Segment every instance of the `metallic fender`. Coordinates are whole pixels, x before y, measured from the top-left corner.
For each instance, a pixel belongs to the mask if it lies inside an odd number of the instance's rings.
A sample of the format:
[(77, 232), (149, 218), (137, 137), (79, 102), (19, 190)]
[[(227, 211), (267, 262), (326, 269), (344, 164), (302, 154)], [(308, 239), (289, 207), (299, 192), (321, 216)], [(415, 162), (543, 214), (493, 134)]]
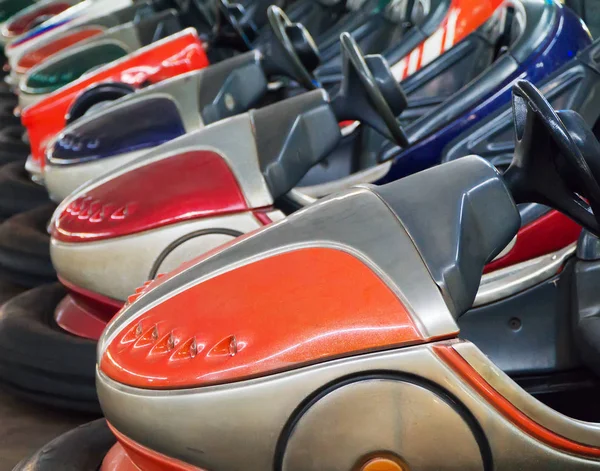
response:
[[(202, 218), (165, 226), (133, 235), (90, 242), (65, 243), (52, 238), (50, 249), (52, 260), (58, 274), (69, 282), (109, 297), (123, 301), (150, 277), (156, 260), (170, 244), (184, 236), (197, 231), (221, 228), (244, 233), (252, 231), (263, 226), (249, 211), (244, 213), (212, 218)], [(170, 256), (165, 262), (172, 266), (199, 256), (223, 242), (222, 237), (200, 237)]]
[[(404, 448), (405, 438), (415, 426), (431, 427), (433, 437), (440, 437), (434, 426), (443, 434), (449, 417), (457, 427), (457, 442), (449, 435), (446, 442), (431, 443), (421, 455), (414, 464), (407, 460), (408, 469), (420, 469), (444, 469), (439, 460), (445, 459), (451, 469), (471, 469), (478, 464), (480, 469), (505, 471), (517, 469), (539, 470), (600, 469), (600, 462), (562, 451), (539, 441), (515, 426), (478, 394), (449, 366), (434, 353), (432, 347), (439, 344), (410, 347), (340, 359), (256, 379), (200, 388), (162, 391), (134, 388), (120, 384), (97, 371), (97, 387), (102, 407), (108, 419), (118, 432), (155, 451), (202, 468), (254, 471), (268, 469), (321, 469), (331, 452), (342, 459), (327, 469), (346, 471), (349, 463), (359, 463), (364, 457), (367, 440), (358, 426), (364, 418), (367, 430), (372, 430), (371, 413), (387, 424), (376, 430), (382, 445), (370, 452), (387, 452), (404, 459), (413, 457), (411, 450)], [(361, 389), (347, 390), (335, 386), (354, 378), (383, 373), (399, 379), (411, 378), (424, 389), (407, 386), (408, 397), (428, 403), (428, 407), (416, 407), (404, 412), (418, 422), (405, 423), (394, 399), (397, 384), (380, 381), (381, 389), (366, 400), (360, 399), (367, 389), (376, 388), (376, 384), (358, 383)], [(344, 395), (343, 401), (315, 402), (331, 417), (358, 419), (346, 426), (357, 433), (336, 435), (338, 429), (334, 421), (326, 426), (308, 415), (298, 418), (310, 398), (319, 397), (328, 387)], [(295, 459), (306, 456), (297, 453), (296, 441), (318, 452), (305, 468)], [(436, 407), (441, 415), (429, 414), (434, 403), (425, 399), (440, 394)], [(422, 434), (407, 441), (418, 446), (417, 438), (427, 445), (428, 435)], [(324, 437), (337, 437), (333, 449), (325, 448), (333, 441), (317, 441)], [(168, 415), (171, 419), (156, 427), (156, 417)], [(218, 423), (220, 431), (227, 430), (227, 440), (213, 428)], [(445, 453), (444, 443), (452, 444), (457, 448)], [(379, 409), (384, 409), (390, 415), (383, 417)], [(317, 435), (311, 441), (310, 429)], [(396, 421), (387, 421), (391, 417), (399, 417)]]

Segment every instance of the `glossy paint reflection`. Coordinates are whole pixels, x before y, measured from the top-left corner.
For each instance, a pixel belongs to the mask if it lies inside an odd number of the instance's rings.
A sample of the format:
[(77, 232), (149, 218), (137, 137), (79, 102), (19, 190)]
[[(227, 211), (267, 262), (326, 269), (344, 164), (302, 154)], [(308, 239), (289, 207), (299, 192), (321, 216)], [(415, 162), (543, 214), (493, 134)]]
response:
[[(111, 342), (101, 360), (101, 369), (110, 377), (122, 383), (144, 388), (181, 388), (233, 381), (263, 375), (329, 359), (421, 342), (421, 337), (404, 305), (382, 280), (364, 263), (348, 253), (329, 248), (304, 248), (273, 256), (230, 271), (187, 289), (167, 299), (124, 328)], [(172, 348), (160, 349), (153, 348), (163, 343)]]
[(150, 80), (158, 81), (190, 71), (206, 67), (209, 63), (203, 46), (194, 30), (190, 28), (139, 50), (123, 59), (110, 64), (94, 72), (86, 75), (68, 86), (64, 87), (37, 103), (22, 111), (22, 124), (27, 128), (33, 159), (43, 168), (46, 145), (64, 128), (68, 111), (81, 92), (91, 85), (107, 81), (114, 81), (127, 83), (135, 87), (140, 87)]
[(228, 214), (248, 210), (247, 204), (235, 177), (225, 161), (220, 155), (209, 151), (190, 151), (185, 153), (157, 161), (116, 177), (89, 191), (69, 204), (53, 223), (51, 227), (52, 238), (64, 242), (82, 242), (122, 236), (196, 218)]

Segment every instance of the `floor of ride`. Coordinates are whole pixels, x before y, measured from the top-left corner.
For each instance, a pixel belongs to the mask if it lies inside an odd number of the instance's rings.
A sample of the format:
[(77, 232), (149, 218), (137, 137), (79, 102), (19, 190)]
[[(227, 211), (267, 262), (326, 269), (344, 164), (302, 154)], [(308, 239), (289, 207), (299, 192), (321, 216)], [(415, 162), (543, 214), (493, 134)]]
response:
[(566, 371), (549, 375), (527, 376), (514, 378), (519, 385), (543, 403), (560, 413), (575, 419), (589, 422), (600, 423), (600, 403), (597, 399), (600, 395), (600, 379), (589, 370), (583, 368), (576, 370)]
[(54, 438), (77, 426), (93, 419), (93, 417), (78, 413), (72, 413), (55, 410), (17, 399), (0, 389), (0, 471), (9, 471), (24, 458), (29, 456)]

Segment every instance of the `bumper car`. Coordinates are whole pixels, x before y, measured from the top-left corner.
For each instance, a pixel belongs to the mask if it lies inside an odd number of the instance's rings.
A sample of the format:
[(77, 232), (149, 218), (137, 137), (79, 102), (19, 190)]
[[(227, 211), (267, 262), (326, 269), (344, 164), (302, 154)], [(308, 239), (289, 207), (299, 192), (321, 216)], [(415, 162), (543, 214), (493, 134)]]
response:
[[(74, 2), (64, 2), (69, 6), (65, 10), (47, 18), (39, 15), (39, 11), (33, 12), (37, 25), (29, 29), (12, 40), (5, 47), (5, 54), (11, 66), (13, 57), (18, 57), (25, 51), (47, 42), (53, 38), (57, 38), (66, 32), (77, 27), (92, 24), (94, 20), (111, 14), (134, 4), (134, 0), (112, 0), (108, 2), (101, 0), (86, 0)], [(6, 25), (3, 31), (7, 31), (11, 29), (13, 21), (19, 22), (20, 13)], [(58, 4), (52, 3), (48, 6), (55, 6)], [(27, 15), (24, 11), (22, 14)]]
[[(130, 57), (116, 62), (101, 69), (96, 73), (89, 73), (75, 83), (85, 82), (88, 77), (99, 75), (106, 78), (111, 78), (115, 77), (123, 81), (139, 85), (147, 78), (152, 78), (158, 80), (170, 76), (201, 68), (208, 64), (207, 57), (196, 33), (191, 27), (183, 31), (137, 51)], [(42, 186), (32, 185), (25, 173), (19, 170), (17, 174), (22, 176), (17, 183), (21, 186), (30, 186), (35, 195), (42, 194), (41, 199), (38, 204), (49, 202), (46, 193)], [(25, 198), (20, 209), (24, 210), (32, 208), (33, 200)], [(10, 205), (17, 204), (12, 197), (4, 203)], [(57, 99), (65, 101), (63, 96)], [(10, 177), (18, 175), (13, 172)], [(122, 92), (122, 87), (117, 92)]]
[[(17, 93), (22, 93), (20, 85), (26, 85), (26, 81), (36, 69), (38, 74), (44, 74), (43, 66), (50, 60), (54, 63), (52, 70), (47, 72), (46, 89), (53, 85), (57, 88), (66, 84), (69, 77), (73, 80), (79, 77), (86, 69), (77, 68), (72, 70), (77, 65), (77, 61), (64, 61), (69, 53), (78, 55), (77, 60), (90, 62), (90, 68), (99, 66), (149, 44), (184, 28), (177, 21), (190, 13), (181, 11), (176, 13), (174, 9), (163, 11), (159, 3), (148, 1), (135, 4), (94, 20), (87, 24), (74, 28), (51, 40), (31, 47), (20, 54), (12, 57), (10, 63), (10, 76), (5, 80), (16, 88)], [(113, 58), (106, 54), (106, 45), (119, 48), (121, 54)], [(152, 34), (163, 23), (166, 30), (157, 35)], [(99, 55), (97, 61), (82, 54), (86, 50), (91, 55)], [(63, 56), (59, 71), (55, 58)], [(91, 47), (97, 43), (104, 45), (104, 49)], [(39, 99), (50, 91), (39, 91)], [(52, 75), (57, 75), (52, 82), (48, 80)], [(29, 103), (21, 103), (22, 108)]]
[[(417, 121), (431, 132), (440, 126), (439, 111), (450, 109), (454, 113), (444, 113), (445, 125), (462, 116), (483, 115), (491, 109), (481, 106), (485, 98), (503, 91), (507, 81), (526, 70), (539, 78), (542, 67), (532, 67), (539, 55), (538, 29), (526, 26), (535, 25), (544, 18), (554, 20), (546, 23), (547, 45), (552, 44), (554, 28), (563, 23), (569, 23), (573, 18), (569, 11), (563, 17), (558, 6), (551, 4), (541, 8), (542, 2), (525, 2), (514, 7), (509, 3), (495, 13), (494, 17), (461, 43), (428, 64), (423, 63), (421, 70), (402, 82), (410, 103), (399, 118), (406, 123)], [(77, 187), (90, 179), (137, 157), (142, 151), (165, 141), (165, 133), (150, 131), (157, 125), (149, 119), (145, 129), (130, 126), (131, 117), (145, 107), (150, 107), (153, 95), (157, 96), (168, 90), (180, 110), (184, 109), (181, 91), (173, 92), (169, 83), (144, 89), (139, 95), (122, 98), (113, 105), (67, 127), (58, 137), (55, 146), (47, 150), (43, 177), (52, 199), (59, 202)], [(378, 165), (373, 160), (373, 146), (368, 139), (363, 139), (360, 130), (347, 139), (341, 151), (327, 160), (326, 166), (321, 164), (304, 179), (303, 186), (307, 186), (311, 196), (321, 196), (330, 192), (331, 183), (313, 186), (329, 179), (346, 181), (344, 173), (351, 173), (356, 164), (368, 168), (361, 171), (358, 167), (358, 174), (384, 174), (390, 166), (389, 162)], [(198, 110), (194, 107), (191, 118), (185, 110), (173, 114), (169, 128), (181, 130), (171, 134), (170, 139), (197, 129)], [(88, 150), (79, 143), (104, 140), (109, 122), (120, 129), (120, 143), (111, 144), (110, 152), (97, 152)], [(587, 34), (573, 24), (574, 49), (579, 49), (589, 42)], [(516, 71), (512, 55), (496, 58), (503, 50), (509, 46), (515, 57), (528, 57)], [(547, 64), (548, 73), (561, 60), (566, 60), (574, 50), (570, 49), (557, 55), (563, 58)], [(477, 81), (475, 94), (470, 91), (471, 80)], [(355, 163), (348, 149), (362, 160)], [(562, 42), (568, 36), (558, 36), (558, 42)], [(421, 130), (408, 127), (415, 134)], [(137, 143), (132, 153), (131, 141)], [(165, 118), (160, 125), (167, 126)], [(76, 146), (79, 150), (73, 151), (71, 146)], [(142, 105), (141, 96), (147, 100)], [(160, 103), (155, 99), (154, 108)], [(440, 136), (446, 140), (445, 133)]]
[[(453, 37), (448, 36), (448, 38), (445, 42), (445, 47), (449, 47), (453, 44), (453, 40), (460, 37), (473, 25), (477, 24), (482, 21), (480, 17), (487, 12), (490, 8), (488, 4), (485, 4), (484, 7), (478, 9), (472, 14), (470, 16), (466, 14), (459, 15), (457, 14), (459, 6), (465, 7), (466, 3), (463, 0), (461, 4), (455, 2), (451, 4), (450, 15), (451, 19), (446, 21), (444, 24), (444, 28), (441, 32), (448, 30), (448, 28), (452, 27), (454, 33), (455, 27), (450, 25), (452, 21), (460, 21), (461, 25), (460, 29), (457, 33), (453, 34)], [(421, 25), (424, 30), (425, 31), (429, 30), (427, 28), (431, 29), (432, 23), (430, 23), (434, 20), (439, 23), (444, 17), (450, 4), (447, 5), (443, 2), (438, 2), (430, 11), (423, 8), (420, 11), (423, 21)], [(204, 116), (206, 122), (220, 118), (225, 116), (231, 114), (231, 111), (237, 111), (238, 113), (237, 106), (235, 110), (227, 110), (222, 103), (211, 103), (210, 118)], [(19, 260), (17, 256), (11, 259), (15, 262), (13, 265), (4, 267), (10, 271), (17, 271), (21, 272), (22, 268), (18, 262)], [(101, 91), (98, 94), (98, 87), (93, 90), (95, 97), (101, 95), (104, 100), (106, 97), (106, 93), (104, 93), (105, 90), (100, 86)], [(81, 97), (87, 105), (91, 104), (89, 99), (92, 90), (88, 90), (86, 95)], [(409, 8), (407, 7), (402, 10), (407, 16), (408, 18), (412, 19), (411, 21), (417, 22), (417, 18), (413, 18), (416, 14), (408, 14), (406, 10)], [(364, 40), (370, 37), (369, 35), (364, 32), (358, 32), (356, 34), (360, 39)], [(414, 43), (415, 36), (410, 36), (406, 38), (407, 43), (409, 46)], [(208, 99), (211, 92), (203, 92), (202, 95), (205, 101)], [(266, 45), (264, 41), (261, 44), (261, 46), (266, 46), (267, 50), (272, 52), (273, 47)], [(277, 61), (271, 59), (271, 64), (270, 68), (273, 69), (273, 68), (278, 69), (272, 66), (277, 65)], [(76, 115), (73, 107), (70, 113), (70, 117), (73, 119)], [(246, 96), (241, 96), (242, 100), (238, 103), (242, 103), (250, 97)], [(307, 79), (300, 80), (296, 77), (297, 81), (306, 85)], [(247, 87), (248, 83), (246, 80), (245, 85), (246, 85), (245, 90), (242, 90), (242, 93), (247, 95)], [(228, 20), (231, 26), (235, 26), (233, 21), (230, 17)], [(420, 31), (420, 36), (418, 35), (415, 37), (426, 37), (422, 31)], [(262, 90), (266, 84), (260, 82), (259, 86)], [(182, 83), (190, 77), (184, 77), (179, 81)], [(396, 23), (403, 17), (397, 14)], [(249, 103), (246, 105), (241, 107), (243, 110), (253, 103)], [(243, 28), (237, 25), (237, 31), (243, 31)], [(3, 249), (10, 251), (13, 247), (3, 247)], [(174, 84), (165, 84), (165, 89), (167, 86), (170, 87)], [(81, 111), (82, 106), (77, 106), (77, 110)], [(403, 28), (405, 30), (409, 29), (408, 26), (404, 25)], [(81, 100), (79, 100), (76, 105), (82, 105)], [(36, 234), (34, 230), (29, 232), (32, 234)], [(69, 60), (74, 60), (71, 54)], [(286, 58), (282, 57), (281, 56), (281, 60), (285, 61)], [(287, 67), (293, 71), (294, 67)], [(414, 10), (419, 11), (417, 7), (415, 7)], [(312, 84), (307, 84), (308, 87), (312, 86)], [(33, 243), (37, 243), (37, 236), (36, 239)], [(302, 53), (306, 54), (306, 52), (301, 51), (301, 55)], [(226, 95), (222, 95), (225, 97), (230, 98)], [(43, 236), (43, 234), (37, 234), (39, 237), (39, 235)], [(36, 273), (32, 274), (37, 277)], [(231, 11), (231, 9), (223, 11)], [(22, 95), (24, 96), (27, 94), (23, 93)], [(386, 22), (389, 23), (389, 22), (386, 18)], [(380, 34), (379, 39), (382, 38)], [(419, 3), (417, 6), (422, 4)], [(205, 78), (209, 75), (207, 74)], [(209, 111), (205, 109), (204, 111)]]
[[(590, 45), (591, 40), (587, 29), (571, 11), (553, 2), (527, 2), (506, 2), (508, 21), (500, 32), (501, 41), (490, 41), (490, 32), (484, 29), (469, 37), (458, 47), (453, 48), (455, 62), (461, 61), (463, 70), (476, 66), (481, 67), (481, 61), (486, 61), (482, 72), (468, 83), (460, 82), (461, 75), (439, 73), (432, 77), (421, 77), (427, 72), (424, 68), (410, 77), (420, 86), (424, 78), (430, 88), (423, 87), (420, 96), (421, 107), (415, 120), (407, 112), (399, 118), (411, 145), (402, 148), (383, 139), (366, 129), (359, 128), (354, 137), (363, 144), (354, 159), (348, 159), (344, 152), (340, 152), (311, 170), (301, 182), (300, 186), (309, 187), (310, 196), (321, 196), (329, 193), (349, 181), (365, 181), (386, 183), (440, 163), (444, 147), (462, 133), (466, 132), (480, 120), (509, 102), (511, 84), (520, 77), (537, 83), (573, 58), (576, 53)], [(430, 90), (456, 83), (455, 91), (449, 96), (435, 96)], [(411, 93), (410, 83), (403, 86), (407, 94)], [(564, 38), (555, 42), (555, 37)]]
[[(172, 112), (181, 109), (189, 111), (198, 103), (203, 113), (194, 120), (191, 116), (183, 120), (188, 126), (200, 127), (234, 114), (248, 108), (262, 98), (267, 92), (267, 76), (274, 74), (278, 76), (287, 75), (296, 78), (300, 83), (318, 63), (318, 55), (312, 45), (312, 40), (301, 27), (287, 22), (281, 10), (277, 10), (281, 16), (275, 15), (283, 37), (289, 42), (288, 32), (297, 31), (300, 35), (293, 33), (299, 54), (293, 57), (307, 64), (307, 68), (301, 68), (302, 75), (294, 71), (299, 67), (285, 55), (283, 43), (279, 48), (273, 47), (263, 54), (258, 51), (251, 51), (198, 71), (182, 75), (140, 92), (136, 99), (144, 107), (136, 111), (136, 116), (145, 116), (138, 134), (154, 139), (169, 136), (170, 127), (161, 128), (161, 122), (168, 118), (169, 104), (163, 97), (171, 91), (178, 90), (172, 95), (181, 98)], [(37, 194), (18, 194), (13, 191), (4, 205), (0, 200), (0, 213), (5, 205), (9, 214), (30, 210), (11, 219), (0, 225), (0, 276), (5, 271), (22, 285), (32, 287), (57, 278), (50, 262), (49, 238), (46, 228), (52, 213), (37, 207), (47, 196), (42, 186), (35, 185), (25, 175), (21, 184), (24, 190), (34, 185)], [(114, 141), (121, 142), (124, 137), (117, 134), (120, 130), (118, 125), (111, 132)], [(143, 153), (143, 145), (132, 143), (133, 155)], [(158, 101), (152, 101), (149, 108), (145, 91), (151, 91), (154, 98), (158, 95)], [(149, 133), (145, 127), (150, 121), (156, 125)], [(23, 167), (16, 164), (15, 170), (25, 174)], [(304, 80), (308, 88), (315, 88), (310, 81)], [(37, 195), (41, 191), (44, 199), (39, 203)], [(214, 83), (225, 83), (223, 88), (214, 87)], [(233, 100), (237, 103), (235, 107), (227, 106)], [(9, 188), (0, 183), (0, 189)], [(14, 211), (17, 205), (21, 211)], [(224, 103), (225, 95), (229, 101)], [(0, 180), (3, 173), (0, 169)], [(33, 201), (36, 205), (31, 207)]]
[[(322, 137), (329, 128), (319, 121), (320, 115), (305, 111), (301, 120), (303, 127), (294, 125), (299, 111), (292, 106), (324, 106), (322, 91), (317, 90), (295, 97), (294, 102), (287, 101), (221, 121), (168, 143), (84, 187), (62, 203), (51, 226), (53, 238), (51, 246), (52, 259), (62, 282), (73, 294), (65, 298), (57, 308), (42, 300), (42, 290), (26, 294), (38, 298), (37, 306), (44, 305), (64, 332), (66, 343), (75, 335), (87, 339), (91, 350), (101, 328), (139, 284), (173, 268), (192, 257), (283, 217), (284, 213), (274, 205), (293, 188), (308, 168), (329, 155), (340, 141), (338, 128), (331, 127), (325, 144), (310, 136), (299, 138), (298, 133), (320, 128)], [(407, 139), (394, 119), (382, 119), (398, 115), (406, 105), (376, 108), (367, 93), (390, 96), (391, 88), (361, 90), (359, 84), (374, 83), (369, 74), (381, 71), (375, 63), (366, 69), (355, 64), (355, 68), (348, 66), (347, 80), (338, 97), (354, 97), (355, 107), (350, 109), (349, 100), (331, 100), (336, 120), (361, 116), (363, 122), (401, 143)], [(305, 150), (305, 166), (293, 165), (285, 156), (295, 154), (294, 142), (312, 142)], [(178, 181), (177, 191), (155, 193), (149, 190), (171, 180)], [(221, 168), (205, 152), (215, 150), (226, 159), (227, 165)], [(25, 299), (24, 295), (6, 306), (17, 309)], [(395, 80), (389, 71), (386, 79), (378, 82), (391, 86)], [(248, 153), (248, 145), (255, 141), (256, 157)], [(222, 139), (222, 135), (237, 135), (238, 140)], [(258, 170), (252, 162), (256, 159), (261, 163)], [(392, 94), (389, 103), (399, 103)], [(106, 259), (107, 250), (115, 256)], [(54, 364), (64, 364), (55, 357)]]
[[(131, 195), (115, 193), (107, 206), (96, 201), (108, 185), (97, 185), (98, 189), (64, 202), (51, 226), (55, 235), (51, 250), (53, 261), (59, 273), (80, 246), (78, 232), (92, 228), (119, 237), (108, 240), (103, 236), (90, 238), (91, 254), (97, 245), (125, 240), (137, 241), (138, 247), (147, 246), (149, 256), (140, 259), (137, 251), (131, 254), (138, 269), (124, 275), (121, 281), (128, 280), (118, 293), (113, 294), (114, 287), (93, 287), (98, 294), (87, 296), (84, 288), (59, 302), (59, 296), (49, 296), (44, 290), (53, 289), (64, 297), (64, 289), (52, 285), (30, 291), (6, 304), (3, 309), (3, 335), (16, 339), (10, 319), (23, 319), (24, 310), (41, 320), (50, 317), (58, 325), (82, 322), (82, 330), (64, 335), (78, 344), (87, 346), (93, 359), (96, 337), (117, 308), (135, 289), (134, 278), (145, 280), (189, 258), (190, 250), (204, 252), (238, 236), (281, 218), (283, 214), (273, 206), (274, 199), (290, 190), (307, 168), (328, 154), (339, 142), (341, 135), (338, 120), (359, 118), (363, 122), (402, 141), (403, 135), (399, 128), (390, 124), (405, 105), (405, 98), (382, 56), (362, 56), (351, 36), (346, 34), (343, 40), (348, 72), (339, 94), (333, 100), (320, 88), (268, 106), (213, 123), (201, 130), (165, 144), (154, 156), (144, 156), (143, 176), (133, 170), (135, 161), (116, 178), (111, 179), (112, 189), (134, 189), (124, 181), (132, 178), (140, 182), (134, 186), (143, 193), (178, 174), (178, 195), (167, 192), (149, 192), (158, 199), (149, 202), (147, 216), (134, 214), (138, 211), (147, 212), (137, 202), (131, 205)], [(57, 361), (68, 349), (64, 343), (62, 348), (48, 348), (48, 361), (64, 371), (54, 379), (79, 377), (78, 384), (93, 391), (93, 367), (89, 362), (90, 354), (72, 357), (80, 365), (77, 370), (87, 373), (76, 373), (68, 362)], [(15, 388), (28, 389), (27, 384), (35, 374), (27, 364), (27, 358), (10, 348), (3, 370)], [(386, 103), (387, 113), (383, 115), (370, 104), (368, 90), (361, 80), (360, 67), (367, 68), (369, 76), (381, 84), (377, 95)], [(60, 405), (70, 398), (77, 400), (82, 395), (65, 381), (52, 395)], [(95, 324), (101, 328), (92, 333), (88, 330), (88, 316), (96, 316)], [(65, 271), (65, 283), (87, 286)], [(210, 200), (214, 202), (207, 211), (199, 203)], [(149, 234), (149, 245), (138, 237)], [(223, 140), (222, 135), (235, 135), (236, 139)], [(56, 305), (62, 314), (53, 319)], [(7, 373), (13, 369), (21, 371), (17, 376)], [(42, 392), (37, 384), (28, 390)], [(122, 260), (124, 265), (134, 268), (128, 261)], [(31, 316), (25, 326), (33, 326)], [(106, 272), (112, 269), (107, 259)], [(151, 221), (157, 215), (158, 225)], [(70, 231), (73, 237), (62, 237)], [(197, 137), (202, 132), (201, 145)], [(40, 308), (33, 312), (32, 305)]]
[[(586, 228), (574, 251), (562, 261), (561, 280), (573, 288), (569, 293), (574, 321), (573, 344), (593, 372), (598, 366), (597, 305), (594, 277), (598, 276), (600, 223), (593, 212), (600, 207), (600, 144), (581, 116), (571, 111), (555, 112), (530, 82), (520, 81), (514, 88), (514, 116), (517, 142), (513, 161), (502, 177), (490, 163), (476, 156), (458, 159), (383, 186), (361, 185), (321, 201), (281, 221), (193, 261), (140, 289), (103, 333), (98, 349), (97, 388), (103, 411), (118, 443), (102, 458), (89, 465), (104, 471), (168, 469), (179, 470), (376, 470), (527, 469), (600, 469), (600, 433), (595, 396), (574, 398), (584, 405), (576, 418), (541, 401), (515, 382), (460, 329), (461, 319), (476, 299), (484, 266), (513, 239), (521, 223), (516, 204), (545, 203), (567, 215)], [(50, 445), (54, 455), (65, 460), (44, 463), (39, 453), (15, 469), (49, 471), (74, 462), (62, 444), (83, 435), (73, 432)], [(106, 427), (96, 422), (97, 436), (86, 442), (86, 449), (106, 447)], [(511, 348), (501, 330), (490, 326), (490, 333), (505, 351)]]
[[(152, 14), (141, 20), (135, 20), (93, 35), (92, 39), (80, 41), (76, 46), (68, 47), (63, 51), (52, 55), (32, 68), (23, 70), (24, 74), (19, 80), (20, 68), (31, 56), (27, 54), (23, 56), (14, 70), (18, 87), (19, 109), (23, 109), (38, 102), (57, 90), (80, 78), (84, 74), (114, 61), (121, 59), (138, 50), (183, 30), (175, 10), (171, 10), (155, 14)], [(37, 55), (42, 48), (38, 48), (32, 55)]]
[[(423, 18), (422, 27), (413, 27), (397, 46), (388, 48), (388, 54), (408, 54), (415, 58), (409, 67), (405, 67), (400, 75), (413, 73), (443, 52), (483, 23), (494, 10), (498, 1), (485, 2), (478, 8), (464, 8), (471, 4), (466, 0), (455, 1), (450, 4), (438, 1), (434, 3), (437, 7)], [(87, 86), (109, 79), (93, 73), (85, 80), (80, 80), (25, 110), (22, 116), (22, 121), (27, 128), (32, 150), (32, 158), (28, 166), (34, 174), (39, 174), (44, 163), (43, 157), (47, 146), (66, 125), (65, 116), (70, 116), (70, 108), (77, 104), (76, 98)], [(223, 15), (235, 33), (236, 42), (247, 37), (247, 30), (231, 15)], [(421, 57), (421, 51), (414, 55), (411, 51), (412, 45), (416, 45), (419, 51), (422, 45), (428, 52), (426, 56)], [(393, 37), (387, 27), (386, 32), (380, 39)], [(366, 34), (361, 38), (366, 40), (374, 36)], [(431, 31), (435, 25), (442, 24), (437, 30)], [(374, 41), (370, 47), (374, 47), (379, 41)], [(69, 94), (69, 101), (62, 98)], [(119, 77), (111, 77), (115, 81), (119, 81)], [(398, 19), (393, 26), (398, 28)], [(339, 87), (339, 73), (336, 79)], [(237, 10), (232, 7), (228, 12)], [(360, 36), (356, 30), (353, 34)], [(446, 38), (442, 44), (441, 38)], [(317, 37), (316, 44), (320, 45)], [(460, 27), (456, 26), (460, 20)], [(292, 16), (292, 22), (296, 19)], [(150, 83), (156, 82), (150, 79)]]
[[(494, 0), (483, 2), (474, 2), (470, 0), (403, 1), (383, 3), (368, 1), (349, 2), (347, 6), (353, 11), (343, 20), (337, 22), (334, 27), (320, 33), (318, 28), (313, 28), (309, 20), (296, 20), (293, 4), (289, 9), (289, 16), (295, 21), (301, 21), (312, 34), (321, 53), (322, 64), (316, 72), (317, 80), (327, 88), (336, 86), (342, 78), (341, 59), (339, 52), (338, 37), (343, 32), (350, 32), (366, 54), (376, 53), (384, 56), (399, 80), (414, 72), (450, 48), (486, 21), (501, 3), (501, 0)], [(263, 35), (263, 40), (270, 40), (270, 31)], [(411, 56), (411, 70), (405, 67)]]
[[(11, 74), (7, 81), (16, 85), (21, 95), (25, 95), (26, 100), (20, 104), (22, 108), (74, 80), (87, 70), (81, 63), (83, 61), (88, 68), (94, 68), (123, 56), (187, 27), (194, 27), (202, 37), (211, 33), (219, 35), (213, 17), (207, 7), (197, 2), (192, 2), (182, 5), (170, 0), (146, 0), (139, 1), (103, 16), (91, 19), (62, 33), (37, 42), (16, 54), (11, 55), (10, 66)], [(36, 90), (25, 82), (29, 79), (37, 83), (42, 89)], [(260, 19), (249, 16), (248, 21), (256, 22)], [(49, 68), (45, 68), (46, 62), (52, 57)], [(266, 2), (256, 2), (255, 9)], [(177, 18), (172, 18), (177, 11)], [(164, 13), (165, 9), (172, 13)], [(252, 12), (259, 16), (259, 12)]]
[[(17, 38), (35, 28), (42, 23), (55, 16), (65, 11), (82, 0), (51, 0), (31, 1), (27, 0), (21, 1), (17, 0), (13, 1), (8, 0), (1, 4), (7, 6), (7, 17), (3, 19), (0, 31), (0, 43), (3, 47), (9, 44)], [(16, 3), (24, 7), (14, 11)], [(12, 11), (15, 12), (8, 16), (8, 13)]]
[(22, 111), (21, 118), (23, 124), (26, 128), (32, 154), (35, 158), (30, 164), (28, 168), (34, 175), (39, 173), (36, 163), (40, 161), (46, 145), (64, 125), (70, 108), (80, 92), (99, 82), (121, 82), (106, 95), (110, 96), (128, 94), (131, 89), (158, 82), (177, 75), (206, 67), (209, 63), (205, 50), (194, 29), (189, 28), (181, 32), (158, 41), (127, 56), (87, 74), (65, 87), (53, 93), (48, 97)]
[(3, 0), (0, 4), (1, 11), (0, 12), (0, 31), (4, 26), (4, 24), (12, 17), (21, 11), (35, 4), (35, 0)]
[[(262, 51), (256, 49), (202, 69), (175, 77), (145, 88), (118, 100), (106, 110), (88, 113), (102, 98), (103, 86), (89, 88), (72, 109), (71, 117), (76, 121), (62, 133), (48, 155), (49, 162), (44, 167), (44, 183), (49, 190), (51, 198), (59, 202), (82, 184), (119, 166), (136, 159), (151, 148), (186, 134), (194, 132), (210, 124), (247, 111), (251, 108), (274, 100), (280, 94), (268, 94), (268, 82), (286, 76), (310, 90), (317, 88), (311, 72), (319, 65), (319, 54), (311, 37), (302, 25), (293, 24), (279, 7), (272, 6), (270, 12), (271, 25), (277, 32), (272, 44), (263, 44)], [(88, 130), (92, 126), (94, 131), (102, 129), (102, 136)], [(67, 165), (51, 165), (52, 162), (62, 162)], [(98, 145), (92, 149), (89, 144), (97, 141)], [(145, 116), (132, 126), (138, 116)], [(92, 152), (84, 156), (85, 150)]]
[[(544, 96), (555, 109), (567, 109), (577, 111), (596, 132), (600, 116), (598, 109), (597, 91), (600, 86), (600, 65), (597, 60), (600, 47), (600, 41), (596, 41), (591, 46), (580, 52), (575, 60), (570, 62), (539, 84), (539, 88)], [(571, 222), (563, 215), (546, 206), (528, 204), (527, 211), (539, 216), (535, 219), (526, 219), (522, 230), (512, 246), (504, 255), (488, 266), (492, 269), (509, 265), (557, 251), (576, 241), (580, 231), (577, 225)], [(514, 129), (511, 106), (507, 105), (493, 113), (477, 125), (470, 128), (447, 145), (443, 151), (442, 162), (451, 161), (464, 156), (474, 154), (483, 157), (501, 171), (506, 170), (511, 161), (514, 150)]]

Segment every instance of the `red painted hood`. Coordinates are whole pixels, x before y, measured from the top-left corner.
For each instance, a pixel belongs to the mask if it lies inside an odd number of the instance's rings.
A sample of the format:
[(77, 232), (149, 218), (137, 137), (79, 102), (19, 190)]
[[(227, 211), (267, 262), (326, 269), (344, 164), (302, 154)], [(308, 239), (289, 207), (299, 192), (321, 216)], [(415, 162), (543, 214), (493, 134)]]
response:
[(126, 83), (137, 87), (145, 83), (155, 83), (180, 74), (206, 67), (209, 63), (203, 46), (194, 30), (190, 28), (184, 31), (139, 50), (123, 59), (119, 60), (88, 74), (66, 87), (60, 89), (46, 98), (24, 110), (21, 115), (22, 123), (27, 129), (33, 157), (43, 169), (46, 145), (66, 126), (65, 117), (76, 98), (85, 89), (97, 83), (114, 81)]
[(85, 242), (123, 236), (170, 224), (192, 219), (243, 211), (248, 209), (245, 199), (232, 172), (223, 158), (214, 152), (206, 151), (191, 151), (153, 162), (123, 174), (89, 190), (66, 202), (63, 210), (53, 221), (51, 228), (51, 237), (64, 242)]
[(68, 3), (60, 2), (53, 2), (42, 7), (38, 7), (29, 13), (18, 14), (15, 18), (7, 23), (4, 28), (4, 34), (9, 37), (15, 37), (25, 33), (31, 28), (38, 19), (44, 16), (57, 15), (65, 11), (72, 6)]

